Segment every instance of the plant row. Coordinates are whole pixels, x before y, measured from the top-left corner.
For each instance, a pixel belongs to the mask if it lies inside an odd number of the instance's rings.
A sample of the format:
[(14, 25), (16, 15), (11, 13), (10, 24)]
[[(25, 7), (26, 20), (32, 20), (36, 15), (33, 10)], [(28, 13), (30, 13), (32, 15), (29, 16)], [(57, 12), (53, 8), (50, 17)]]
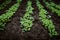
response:
[(5, 11), (7, 12), (3, 14), (0, 16), (0, 30), (4, 30), (5, 26), (8, 21), (10, 21), (10, 19), (18, 8), (19, 7), (19, 3), (17, 1), (17, 3), (10, 7), (9, 10)]
[[(58, 4), (58, 5), (53, 2), (51, 1), (53, 0), (51, 0), (47, 3), (50, 3), (48, 4), (58, 9), (60, 9), (60, 4)], [(44, 0), (45, 3), (47, 0)]]
[(7, 6), (7, 4), (8, 4), (13, 0), (7, 0), (0, 5), (0, 10)]
[(46, 27), (44, 28), (48, 29), (49, 35), (52, 37), (56, 35), (57, 35), (59, 34), (55, 31), (55, 27), (51, 19), (51, 17), (52, 16), (48, 15), (48, 13), (40, 3), (38, 0), (36, 0), (36, 4), (39, 10), (39, 18), (42, 22), (42, 24)]
[(32, 16), (33, 11), (32, 2), (30, 1), (28, 1), (27, 4), (26, 12), (22, 18), (21, 16), (21, 23), (20, 21), (22, 28), (22, 30), (23, 32), (30, 31), (31, 28), (33, 24), (34, 18)]
[[(60, 16), (60, 9), (59, 10), (53, 7), (56, 5), (54, 3), (48, 3), (48, 2), (44, 1), (45, 4), (46, 4), (46, 6), (51, 10), (52, 10), (52, 12), (56, 13), (58, 16)], [(60, 7), (59, 7), (60, 8)]]
[(60, 10), (60, 5), (56, 5), (54, 2), (50, 2), (50, 5)]

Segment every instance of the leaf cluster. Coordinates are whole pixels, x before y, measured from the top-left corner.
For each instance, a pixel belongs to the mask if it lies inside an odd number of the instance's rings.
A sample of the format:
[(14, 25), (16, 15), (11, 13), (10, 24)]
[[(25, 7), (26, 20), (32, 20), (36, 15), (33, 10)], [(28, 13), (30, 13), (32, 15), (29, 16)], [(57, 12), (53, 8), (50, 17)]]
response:
[(33, 10), (32, 6), (32, 2), (30, 1), (28, 1), (27, 4), (26, 12), (24, 16), (21, 18), (21, 22), (20, 22), (22, 26), (22, 31), (25, 32), (30, 30), (33, 24), (34, 18), (32, 16)]
[[(60, 5), (57, 5), (52, 2), (48, 3), (49, 2), (44, 1), (47, 7), (52, 10), (52, 12), (56, 13), (59, 17), (60, 15)], [(59, 9), (56, 9), (57, 7)], [(54, 8), (55, 6), (56, 8)]]
[(10, 9), (5, 12), (7, 13), (2, 14), (0, 17), (0, 30), (3, 30), (5, 28), (5, 24), (9, 21), (10, 21), (10, 19), (18, 8), (19, 6), (19, 4), (17, 3), (15, 4), (9, 8)]
[[(40, 6), (42, 6), (39, 2), (40, 5), (39, 6), (38, 8), (40, 12), (39, 12), (39, 16), (40, 18), (39, 18), (41, 20), (46, 29), (47, 28), (51, 37), (59, 34), (55, 31), (55, 27), (53, 23), (52, 20), (47, 18), (47, 15), (46, 14), (48, 14), (48, 12), (45, 9), (41, 7)], [(37, 5), (38, 6), (38, 3), (39, 1), (36, 2)], [(39, 7), (40, 7), (40, 8)]]
[(8, 4), (13, 0), (5, 0), (5, 2), (3, 2), (0, 6), (0, 10), (7, 6), (7, 4)]

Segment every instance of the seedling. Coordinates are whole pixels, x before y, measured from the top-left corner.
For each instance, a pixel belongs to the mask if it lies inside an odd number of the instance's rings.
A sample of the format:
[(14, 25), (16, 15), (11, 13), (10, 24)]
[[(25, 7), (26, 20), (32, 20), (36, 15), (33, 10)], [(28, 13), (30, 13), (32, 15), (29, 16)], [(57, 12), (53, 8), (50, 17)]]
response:
[(34, 18), (32, 16), (33, 10), (32, 6), (32, 2), (30, 1), (28, 1), (27, 4), (26, 12), (25, 15), (21, 18), (21, 22), (20, 22), (22, 26), (22, 31), (25, 32), (30, 31), (31, 28), (33, 24)]
[(17, 9), (18, 9), (19, 5), (18, 1), (17, 3), (10, 7), (8, 11), (7, 9), (7, 12), (1, 15), (0, 18), (0, 30), (3, 30), (5, 28), (5, 24), (9, 21), (10, 21), (10, 19), (14, 14)]
[[(44, 2), (49, 9), (53, 11), (52, 12), (56, 13), (59, 17), (60, 15), (60, 11), (60, 6), (57, 5), (52, 2), (49, 3), (45, 1)], [(58, 8), (59, 8), (59, 10), (57, 9), (56, 8)], [(54, 7), (55, 7), (56, 7), (55, 9)]]
[(45, 15), (49, 13), (44, 9), (45, 8), (40, 6), (42, 6), (38, 0), (36, 0), (36, 3), (38, 8), (40, 12), (39, 13), (39, 17), (41, 18), (39, 18), (42, 22), (46, 29), (48, 29), (50, 37), (51, 36), (52, 37), (56, 35), (57, 35), (59, 34), (55, 31), (55, 27), (51, 19), (47, 18), (47, 15)]

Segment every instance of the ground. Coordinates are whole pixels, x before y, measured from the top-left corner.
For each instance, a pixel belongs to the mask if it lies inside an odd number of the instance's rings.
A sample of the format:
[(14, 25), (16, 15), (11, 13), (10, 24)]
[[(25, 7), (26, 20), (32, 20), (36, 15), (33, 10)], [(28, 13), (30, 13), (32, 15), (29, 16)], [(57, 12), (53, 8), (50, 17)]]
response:
[[(33, 16), (35, 20), (34, 19), (33, 25), (30, 31), (28, 32), (22, 32), (21, 27), (20, 21), (20, 17), (24, 16), (25, 11), (26, 9), (26, 5), (28, 0), (25, 0), (21, 2), (20, 6), (16, 12), (13, 16), (11, 21), (7, 23), (4, 31), (0, 31), (0, 40), (60, 40), (60, 35), (57, 36), (53, 38), (50, 38), (49, 34), (48, 33), (47, 29), (44, 28), (44, 27), (38, 18), (39, 18), (38, 14), (39, 15), (38, 11), (39, 12), (38, 8), (37, 8), (35, 0), (31, 0), (32, 2), (32, 7), (34, 8), (33, 12)], [(51, 20), (52, 18), (54, 25), (55, 23), (56, 28), (55, 26), (57, 32), (60, 34), (60, 17), (59, 17), (55, 14), (50, 11), (52, 10), (50, 10), (46, 7), (42, 1), (41, 2), (41, 3), (49, 13), (52, 17)], [(14, 4), (16, 3), (16, 1), (12, 1), (9, 5), (8, 3), (8, 7), (7, 5), (3, 10), (0, 11), (0, 15), (1, 15), (6, 12), (6, 10)]]

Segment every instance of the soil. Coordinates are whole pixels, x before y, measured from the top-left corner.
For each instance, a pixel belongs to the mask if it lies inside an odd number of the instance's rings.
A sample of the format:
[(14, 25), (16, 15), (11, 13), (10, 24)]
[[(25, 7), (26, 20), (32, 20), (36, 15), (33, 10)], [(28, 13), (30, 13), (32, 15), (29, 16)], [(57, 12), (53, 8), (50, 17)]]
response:
[[(28, 32), (22, 32), (20, 22), (20, 17), (23, 17), (26, 11), (25, 11), (27, 6), (26, 5), (28, 0), (25, 0), (21, 2), (20, 6), (16, 12), (13, 16), (11, 21), (7, 23), (7, 24), (4, 31), (0, 31), (0, 40), (60, 40), (60, 35), (57, 36), (53, 38), (50, 38), (49, 34), (48, 33), (47, 29), (45, 29), (41, 22), (40, 23), (39, 17), (38, 14), (39, 16), (39, 11), (36, 5), (36, 4), (35, 0), (31, 0), (32, 2), (32, 7), (34, 8), (32, 16), (34, 17), (34, 20), (33, 25), (30, 31)], [(45, 8), (49, 13), (52, 17), (52, 21), (53, 21), (57, 32), (60, 34), (60, 26), (59, 28), (60, 24), (60, 17), (59, 17), (55, 14), (50, 11), (52, 10), (50, 10), (44, 5), (43, 5)], [(7, 7), (7, 9), (13, 5), (11, 4), (17, 3), (13, 1), (13, 3), (12, 1), (9, 5), (9, 7)], [(3, 13), (5, 13), (3, 12), (6, 11), (5, 7), (3, 10), (4, 10), (4, 11), (1, 11), (0, 10), (0, 15)], [(42, 0), (41, 3), (42, 4), (43, 4)]]
[(53, 0), (53, 2), (57, 3), (55, 4), (60, 4), (60, 1), (58, 0)]
[(0, 0), (0, 4), (1, 4), (6, 0)]

